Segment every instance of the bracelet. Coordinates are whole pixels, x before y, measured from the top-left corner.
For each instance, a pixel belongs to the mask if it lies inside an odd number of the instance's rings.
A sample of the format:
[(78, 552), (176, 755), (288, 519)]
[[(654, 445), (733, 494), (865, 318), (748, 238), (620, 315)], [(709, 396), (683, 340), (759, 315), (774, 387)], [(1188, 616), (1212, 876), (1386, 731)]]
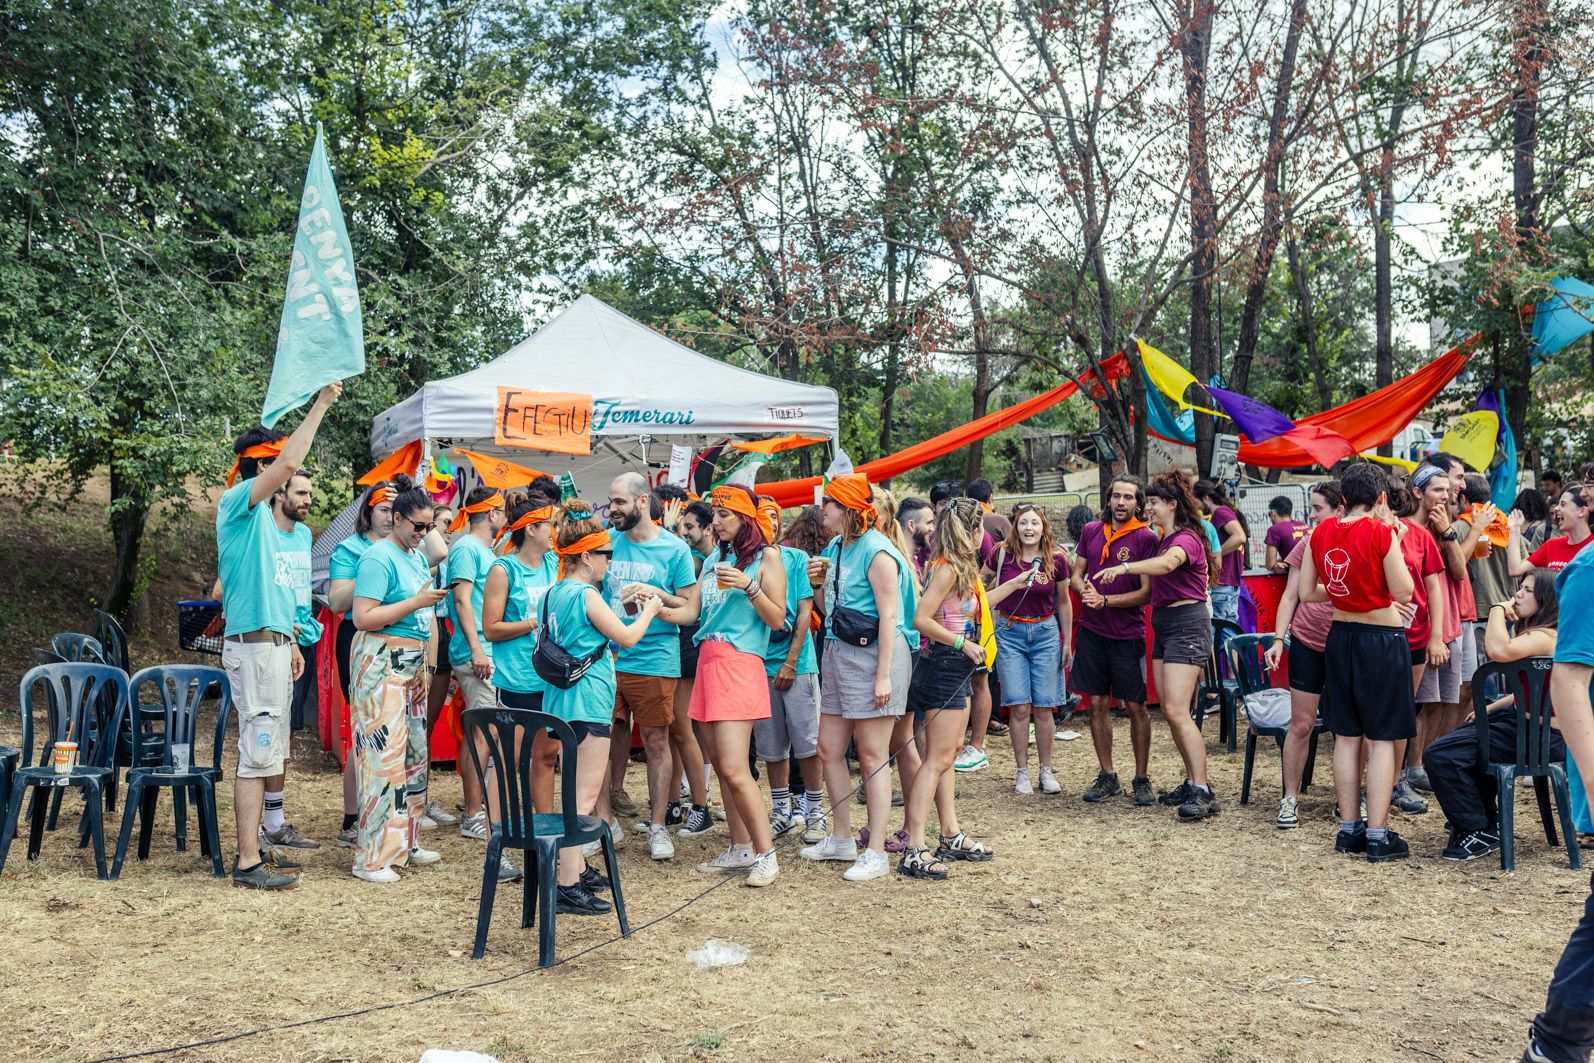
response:
[(956, 639), (952, 646), (953, 650), (961, 650), (965, 643), (965, 636), (960, 634)]
[(762, 592), (761, 587), (757, 582), (752, 582), (744, 592), (746, 597), (750, 601), (755, 600)]

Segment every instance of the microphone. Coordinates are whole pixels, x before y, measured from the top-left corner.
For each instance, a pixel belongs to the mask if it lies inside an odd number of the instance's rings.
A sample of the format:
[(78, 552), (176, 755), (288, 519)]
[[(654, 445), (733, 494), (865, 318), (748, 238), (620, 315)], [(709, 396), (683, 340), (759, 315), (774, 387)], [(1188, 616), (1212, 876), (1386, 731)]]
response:
[(1030, 571), (1027, 582), (1026, 587), (1032, 587), (1037, 577), (1042, 561), (1040, 557), (1035, 557), (1030, 564)]

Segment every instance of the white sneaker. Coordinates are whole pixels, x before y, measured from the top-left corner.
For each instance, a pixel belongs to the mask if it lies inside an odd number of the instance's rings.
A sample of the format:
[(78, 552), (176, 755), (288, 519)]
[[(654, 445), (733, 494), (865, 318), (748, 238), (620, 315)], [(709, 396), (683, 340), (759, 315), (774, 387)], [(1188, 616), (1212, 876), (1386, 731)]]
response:
[(417, 828), (421, 830), (430, 830), (434, 829), (438, 826), (438, 822), (429, 815), (423, 814), (417, 821)]
[(620, 848), (626, 840), (626, 835), (617, 817), (611, 819), (608, 825), (611, 838), (615, 847)]
[(971, 745), (966, 745), (963, 750), (954, 761), (954, 770), (960, 773), (970, 772), (980, 770), (988, 766), (989, 761), (987, 755)]
[(601, 843), (596, 840), (586, 843), (583, 847), (583, 856), (589, 858), (596, 855), (601, 851)]
[(352, 868), (353, 876), (364, 881), (381, 884), (388, 884), (400, 882), (400, 875), (390, 867), (384, 867), (373, 871), (364, 869), (357, 866)]
[(1051, 795), (1060, 794), (1062, 789), (1049, 766), (1042, 766), (1039, 770), (1039, 783), (1040, 789), (1043, 794)]
[(490, 835), (485, 810), (466, 817), (460, 821), (459, 834), (464, 837), (475, 840), (486, 841)]
[(889, 863), (884, 853), (871, 849), (862, 849), (854, 862), (842, 875), (845, 880), (854, 882), (871, 880), (888, 875), (890, 871)]
[(501, 883), (518, 882), (522, 877), (522, 872), (506, 857), (502, 857), (497, 880)]
[(425, 816), (438, 824), (451, 825), (458, 822), (458, 818), (446, 811), (434, 800), (428, 799), (425, 808)]
[(792, 830), (801, 830), (805, 827), (806, 821), (806, 813), (800, 805), (793, 807), (789, 815)]
[(697, 871), (710, 874), (734, 872), (749, 868), (756, 862), (757, 857), (751, 846), (737, 846), (731, 845), (726, 848), (724, 852), (712, 860), (697, 865)]
[(744, 882), (745, 886), (759, 888), (768, 886), (775, 880), (779, 872), (776, 850), (772, 849), (767, 852), (759, 855), (754, 862)]
[(1018, 769), (1016, 773), (1016, 779), (1014, 789), (1015, 794), (1027, 796), (1033, 794), (1033, 787), (1028, 769)]
[(654, 860), (659, 861), (671, 859), (675, 854), (675, 847), (667, 830), (662, 826), (654, 826), (650, 829), (648, 839), (650, 856)]
[(358, 847), (358, 835), (357, 828), (352, 826), (339, 831), (334, 840), (334, 846), (342, 848), (353, 849)]
[(1298, 825), (1298, 798), (1293, 796), (1284, 796), (1281, 800), (1275, 824), (1278, 829), (1295, 829)]
[(772, 837), (778, 839), (794, 829), (802, 828), (802, 820), (794, 821), (789, 814), (776, 809), (770, 812), (769, 819)]
[(415, 866), (424, 866), (439, 863), (442, 859), (441, 853), (416, 846), (410, 850), (408, 858), (409, 864)]
[(809, 845), (814, 845), (823, 841), (828, 835), (828, 818), (823, 811), (812, 812), (806, 817), (802, 840)]
[(830, 861), (849, 862), (856, 861), (858, 857), (858, 849), (856, 841), (852, 837), (842, 838), (827, 833), (819, 842), (800, 850), (799, 856), (809, 861)]

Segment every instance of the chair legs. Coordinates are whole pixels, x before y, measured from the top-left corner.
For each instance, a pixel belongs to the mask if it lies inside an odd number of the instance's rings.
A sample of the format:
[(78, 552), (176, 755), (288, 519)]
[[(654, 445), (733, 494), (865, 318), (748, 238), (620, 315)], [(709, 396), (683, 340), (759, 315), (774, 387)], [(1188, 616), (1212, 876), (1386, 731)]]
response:
[(1514, 847), (1515, 771), (1510, 765), (1495, 765), (1492, 769), (1497, 788), (1499, 814), (1501, 867), (1503, 871), (1514, 871)]
[(1318, 746), (1319, 732), (1315, 727), (1310, 734), (1307, 758), (1304, 767), (1301, 788), (1303, 792), (1311, 786)]
[(8, 792), (4, 819), (0, 821), (0, 875), (2, 875), (9, 850), (15, 834), (24, 792), (24, 780), (19, 778), (13, 780)]
[(108, 880), (103, 830), (104, 796), (100, 780), (91, 777), (85, 780), (85, 798), (88, 804), (87, 812), (93, 844), (97, 875), (100, 880)]
[(541, 925), (538, 929), (538, 965), (543, 968), (555, 966), (556, 958), (556, 905), (558, 850), (554, 839), (538, 839), (535, 857), (538, 864), (538, 887)]
[[(1551, 764), (1549, 780), (1535, 775), (1534, 783), (1538, 807), (1547, 838), (1552, 848), (1560, 845), (1555, 824), (1556, 813), (1560, 820), (1560, 832), (1564, 835), (1571, 869), (1582, 870), (1582, 864), (1576, 831), (1571, 819), (1570, 795), (1564, 768)], [(1493, 765), (1492, 771), (1496, 784), (1498, 801), (1501, 867), (1505, 871), (1513, 871), (1515, 867), (1514, 850), (1514, 808), (1516, 795), (1514, 767), (1508, 765)], [(1551, 791), (1553, 787), (1555, 810), (1551, 808)]]
[[(118, 880), (126, 855), (135, 821), (142, 815), (147, 826), (152, 817), (152, 812), (144, 798), (144, 779), (135, 774), (129, 781), (123, 808), (121, 823), (110, 875), (111, 880)], [(139, 859), (147, 859), (148, 845), (141, 832)], [(152, 789), (147, 796), (154, 798), (155, 793)]]
[(1568, 782), (1564, 769), (1557, 765), (1550, 765), (1550, 784), (1554, 791), (1554, 798), (1569, 856), (1570, 866), (1573, 870), (1583, 870), (1578, 839), (1571, 815), (1571, 806)]
[(1549, 789), (1549, 780), (1543, 776), (1535, 776), (1533, 781), (1541, 822), (1545, 830), (1547, 839), (1551, 847), (1557, 847), (1559, 843), (1555, 826), (1553, 813), (1551, 807)]
[[(143, 861), (148, 860), (156, 813), (160, 787), (156, 786), (142, 786), (142, 797), (139, 817), (138, 860)], [(131, 811), (135, 805), (134, 793), (130, 785), (125, 801), (126, 808)], [(140, 778), (140, 783), (146, 781)]]
[(187, 831), (186, 827), (187, 815), (187, 788), (178, 786), (173, 791), (176, 848), (178, 852), (186, 852)]
[(501, 862), (502, 836), (494, 832), (489, 840), (483, 867), (483, 875), (476, 933), (472, 954), (472, 960), (480, 960), (484, 954)]
[[(113, 880), (119, 877), (131, 841), (135, 818), (140, 829), (136, 857), (141, 861), (148, 859), (161, 786), (147, 776), (130, 773), (124, 801), (122, 820), (110, 875)], [(174, 803), (186, 797), (191, 786), (193, 790), (202, 851), (211, 861), (215, 878), (226, 877), (222, 861), (213, 780), (202, 776), (198, 781), (173, 786)]]
[(1240, 805), (1247, 805), (1249, 801), (1257, 744), (1257, 736), (1254, 730), (1248, 732), (1245, 750)]
[(615, 848), (608, 832), (603, 831), (602, 842), (607, 874), (611, 882), (612, 903), (617, 914), (622, 937), (629, 938), (630, 932), (622, 892)]
[(222, 860), (219, 838), (219, 829), (213, 779), (204, 776), (196, 785), (196, 805), (200, 828), (202, 849), (212, 860), (214, 877), (223, 879), (226, 874)]

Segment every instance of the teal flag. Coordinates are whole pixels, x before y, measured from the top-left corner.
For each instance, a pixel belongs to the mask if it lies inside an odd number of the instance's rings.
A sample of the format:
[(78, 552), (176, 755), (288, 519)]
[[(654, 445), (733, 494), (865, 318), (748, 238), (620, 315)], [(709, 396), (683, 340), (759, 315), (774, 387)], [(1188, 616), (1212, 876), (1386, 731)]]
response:
[(280, 325), (274, 367), (263, 410), (262, 423), (270, 428), (285, 414), (310, 400), (324, 385), (362, 373), (365, 366), (362, 317), (352, 252), (327, 157), (320, 124), (306, 177)]

